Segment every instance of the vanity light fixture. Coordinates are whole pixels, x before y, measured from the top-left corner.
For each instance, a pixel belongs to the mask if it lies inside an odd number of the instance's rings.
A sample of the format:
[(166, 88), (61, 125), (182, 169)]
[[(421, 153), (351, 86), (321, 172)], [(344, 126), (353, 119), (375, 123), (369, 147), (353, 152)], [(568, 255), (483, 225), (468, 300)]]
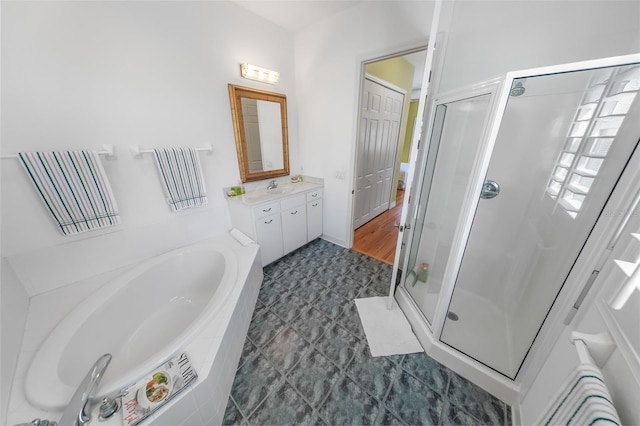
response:
[(270, 70), (253, 65), (244, 63), (240, 65), (241, 72), (241, 76), (245, 78), (262, 82), (272, 84), (278, 83), (280, 75), (279, 72)]

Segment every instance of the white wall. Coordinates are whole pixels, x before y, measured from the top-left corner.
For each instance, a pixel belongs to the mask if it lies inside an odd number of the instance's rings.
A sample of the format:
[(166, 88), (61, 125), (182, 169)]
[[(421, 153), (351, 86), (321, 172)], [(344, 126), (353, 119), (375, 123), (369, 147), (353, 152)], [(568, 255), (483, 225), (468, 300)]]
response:
[[(101, 149), (101, 144), (114, 144), (118, 159), (103, 161), (120, 209), (122, 225), (72, 237), (60, 235), (16, 159), (2, 159), (1, 170), (2, 340), (2, 417), (16, 361), (12, 348), (18, 351), (29, 297), (227, 230), (231, 225), (221, 187), (237, 184), (239, 175), (227, 84), (231, 83), (284, 93), (288, 96), (290, 159), (293, 169), (299, 167), (292, 34), (230, 2), (1, 2), (2, 155), (32, 150)], [(134, 160), (128, 151), (131, 143), (148, 148), (177, 145), (199, 146), (205, 143), (213, 144), (214, 154), (201, 156), (209, 206), (175, 214), (166, 205), (152, 156)], [(243, 80), (239, 75), (240, 62), (254, 63), (281, 72), (281, 82), (274, 86)]]
[(1, 304), (0, 313), (0, 321), (2, 325), (0, 347), (2, 349), (0, 369), (0, 423), (4, 423), (7, 411), (10, 393), (23, 337), (23, 329), (27, 318), (29, 301), (29, 297), (6, 261), (2, 259), (0, 268), (1, 276), (0, 300)]
[[(324, 178), (324, 237), (339, 244), (347, 246), (351, 237), (352, 216), (351, 212), (357, 126), (358, 100), (360, 89), (361, 62), (426, 44), (428, 38), (433, 2), (385, 2), (364, 2), (296, 33), (295, 44), (296, 77), (299, 113), (299, 129), (301, 162), (305, 174)], [(335, 177), (341, 173), (345, 174), (343, 179)]]
[[(207, 236), (225, 232), (231, 225), (221, 187), (238, 183), (239, 175), (227, 84), (231, 83), (285, 93), (289, 101), (290, 155), (293, 169), (298, 165), (297, 128), (292, 34), (230, 2), (2, 2), (2, 154), (31, 150), (100, 149), (102, 144), (114, 144), (118, 159), (103, 161), (121, 212), (122, 225), (104, 230), (70, 237), (60, 235), (16, 159), (2, 161), (2, 254), (8, 260), (31, 296)], [(205, 143), (213, 144), (214, 154), (201, 156), (209, 203), (208, 207), (172, 214), (163, 196), (152, 155), (135, 160), (129, 153), (129, 144), (139, 144), (145, 148), (176, 145), (200, 146)], [(273, 86), (242, 79), (239, 75), (240, 62), (255, 63), (281, 72), (281, 82)]]
[(633, 1), (598, 0), (556, 1), (506, 1), (459, 0), (452, 2), (445, 0), (440, 28), (447, 36), (439, 90), (449, 90), (495, 77), (510, 71), (627, 54), (640, 51), (640, 3)]

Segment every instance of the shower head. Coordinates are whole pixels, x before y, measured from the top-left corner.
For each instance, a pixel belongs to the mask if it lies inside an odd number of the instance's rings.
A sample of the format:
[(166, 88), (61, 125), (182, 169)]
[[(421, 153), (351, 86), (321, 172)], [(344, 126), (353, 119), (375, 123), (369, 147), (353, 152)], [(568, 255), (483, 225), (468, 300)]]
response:
[(518, 81), (514, 81), (510, 91), (510, 96), (514, 96), (515, 97), (520, 96), (524, 94), (526, 89), (525, 90), (524, 83), (525, 79), (522, 79)]

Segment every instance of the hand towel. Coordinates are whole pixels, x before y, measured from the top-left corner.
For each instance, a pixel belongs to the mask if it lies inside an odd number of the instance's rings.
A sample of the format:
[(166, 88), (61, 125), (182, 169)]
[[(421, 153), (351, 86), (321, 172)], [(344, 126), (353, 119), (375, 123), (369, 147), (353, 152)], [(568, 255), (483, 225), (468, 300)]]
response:
[(551, 401), (545, 413), (536, 424), (545, 425), (594, 425), (598, 424), (605, 425), (620, 425), (621, 423), (600, 370), (595, 365), (583, 363), (573, 370)]
[(160, 148), (154, 149), (155, 156), (161, 181), (169, 204), (173, 211), (179, 211), (188, 208), (205, 205), (207, 201), (205, 186), (197, 150), (189, 147), (177, 147), (173, 148)]
[(229, 234), (241, 244), (244, 246), (246, 246), (250, 244), (255, 244), (255, 241), (253, 240), (248, 236), (236, 228), (232, 228)]
[(26, 152), (18, 154), (20, 160), (31, 181), (40, 195), (45, 205), (63, 234), (70, 235), (110, 226), (120, 223), (120, 218), (117, 205), (97, 151), (59, 151), (55, 152)]

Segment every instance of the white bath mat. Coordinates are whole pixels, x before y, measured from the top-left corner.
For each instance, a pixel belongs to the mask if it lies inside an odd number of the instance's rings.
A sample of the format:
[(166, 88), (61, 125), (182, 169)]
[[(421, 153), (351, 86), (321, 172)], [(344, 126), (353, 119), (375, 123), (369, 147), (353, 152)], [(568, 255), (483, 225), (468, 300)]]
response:
[(388, 297), (373, 297), (369, 298), (355, 299), (356, 306), (362, 323), (372, 356), (383, 356), (423, 352), (423, 349), (413, 332), (408, 321), (400, 309), (395, 300), (393, 300), (393, 306), (391, 310), (387, 309)]

